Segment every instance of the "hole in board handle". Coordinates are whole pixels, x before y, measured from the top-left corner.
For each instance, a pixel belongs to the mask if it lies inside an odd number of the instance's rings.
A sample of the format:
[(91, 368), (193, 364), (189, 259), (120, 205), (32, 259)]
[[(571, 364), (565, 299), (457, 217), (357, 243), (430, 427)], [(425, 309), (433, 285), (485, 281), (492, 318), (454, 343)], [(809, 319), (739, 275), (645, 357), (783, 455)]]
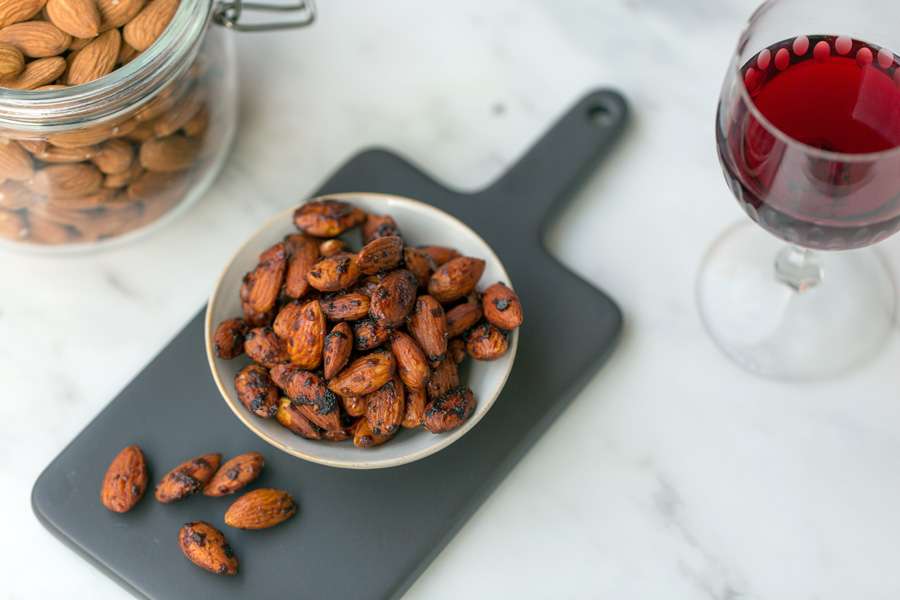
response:
[(597, 102), (589, 106), (587, 110), (587, 115), (588, 119), (594, 126), (602, 128), (611, 126), (615, 123), (617, 115), (617, 110), (609, 105)]

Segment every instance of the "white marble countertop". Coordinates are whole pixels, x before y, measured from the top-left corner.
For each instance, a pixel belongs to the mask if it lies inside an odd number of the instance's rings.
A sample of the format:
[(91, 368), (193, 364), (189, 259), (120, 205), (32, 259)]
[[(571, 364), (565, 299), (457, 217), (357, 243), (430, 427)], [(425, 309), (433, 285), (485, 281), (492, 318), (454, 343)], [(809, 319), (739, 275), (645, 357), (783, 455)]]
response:
[[(229, 253), (263, 218), (305, 196), (350, 154), (372, 143), (394, 148), (452, 185), (474, 189), (492, 179), (518, 156), (563, 109), (592, 87), (612, 84), (631, 100), (635, 120), (626, 140), (552, 227), (550, 245), (561, 260), (621, 302), (628, 324), (618, 352), (411, 589), (409, 599), (447, 599), (463, 597), (797, 600), (894, 599), (900, 596), (900, 342), (896, 334), (882, 354), (865, 368), (828, 382), (792, 386), (744, 374), (721, 355), (704, 333), (694, 304), (693, 287), (701, 256), (715, 237), (742, 214), (723, 183), (713, 149), (713, 119), (720, 82), (738, 32), (756, 0), (463, 1), (447, 4), (394, 0), (366, 10), (351, 0), (321, 2), (321, 22), (311, 31), (240, 37), (243, 121), (227, 170), (203, 200), (178, 221), (147, 239), (108, 253), (61, 259), (4, 255), (0, 261), (0, 514), (4, 518), (0, 598), (119, 598), (124, 592), (44, 531), (30, 511), (29, 490), (40, 471), (197, 311)], [(900, 238), (883, 246), (899, 272)]]

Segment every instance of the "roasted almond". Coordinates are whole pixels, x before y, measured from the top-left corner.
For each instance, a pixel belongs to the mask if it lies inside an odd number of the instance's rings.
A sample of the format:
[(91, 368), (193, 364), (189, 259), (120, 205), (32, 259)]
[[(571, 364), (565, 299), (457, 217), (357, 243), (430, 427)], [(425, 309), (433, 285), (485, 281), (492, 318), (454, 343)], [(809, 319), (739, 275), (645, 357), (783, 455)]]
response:
[(330, 410), (321, 409), (309, 404), (298, 404), (297, 408), (307, 419), (325, 432), (326, 431), (338, 431), (342, 429), (340, 417), (340, 411), (335, 398), (335, 403)]
[(356, 256), (348, 253), (341, 253), (324, 258), (315, 264), (308, 273), (307, 278), (310, 285), (319, 291), (328, 292), (340, 291), (349, 287), (355, 283), (360, 274)]
[(31, 155), (21, 146), (17, 142), (7, 139), (0, 142), (0, 181), (4, 180), (27, 181), (34, 175), (33, 161)]
[(419, 249), (428, 254), (434, 263), (435, 267), (439, 267), (452, 260), (461, 256), (459, 252), (452, 248), (437, 246), (420, 246)]
[(378, 446), (390, 440), (394, 434), (374, 434), (366, 418), (360, 418), (353, 429), (353, 442), (356, 447), (363, 448), (369, 448)]
[(367, 405), (366, 396), (360, 397), (346, 396), (348, 397), (339, 396), (341, 404), (346, 414), (351, 417), (360, 417), (366, 415)]
[(284, 340), (277, 336), (272, 327), (265, 326), (252, 329), (245, 335), (244, 351), (251, 360), (269, 369), (280, 363), (290, 362), (290, 357), (286, 348)]
[(326, 337), (324, 343), (324, 378), (331, 379), (345, 367), (348, 362), (353, 349), (353, 333), (348, 323), (344, 322), (336, 325)]
[(23, 72), (17, 78), (0, 81), (0, 87), (11, 89), (24, 90), (33, 90), (49, 84), (58, 79), (62, 76), (66, 69), (66, 61), (62, 58), (55, 56), (54, 57), (35, 60), (27, 64)]
[(360, 271), (364, 274), (373, 274), (397, 268), (403, 258), (403, 240), (398, 236), (394, 235), (377, 238), (366, 244), (357, 255), (357, 260)]
[(428, 295), (418, 297), (416, 301), (413, 311), (408, 320), (408, 330), (416, 340), (430, 362), (434, 363), (443, 360), (446, 354), (448, 334), (446, 316), (442, 307), (434, 298)]
[(416, 390), (423, 390), (430, 375), (430, 369), (424, 353), (413, 338), (404, 332), (395, 332), (391, 338), (391, 350), (395, 358), (399, 377), (408, 388)]
[(165, 475), (157, 486), (155, 496), (160, 503), (169, 503), (180, 500), (201, 490), (217, 471), (221, 460), (221, 455), (217, 453), (211, 453), (186, 461), (173, 469)]
[(434, 262), (426, 252), (417, 248), (408, 246), (404, 248), (404, 262), (407, 269), (415, 275), (420, 288), (426, 288), (432, 274), (435, 268)]
[(460, 335), (480, 321), (483, 315), (482, 309), (479, 303), (475, 302), (466, 302), (454, 307), (446, 312), (447, 328), (448, 338), (455, 338)]
[(365, 220), (366, 216), (362, 210), (342, 201), (327, 199), (305, 203), (294, 212), (294, 224), (300, 230), (315, 237), (326, 238), (332, 238), (338, 236), (348, 229), (359, 225)]
[(88, 39), (96, 37), (100, 34), (101, 26), (101, 16), (95, 0), (47, 0), (46, 9), (46, 14), (50, 21), (60, 29), (76, 38), (83, 38)]
[(124, 26), (123, 33), (128, 44), (139, 51), (144, 51), (154, 44), (168, 26), (180, 5), (181, 0), (150, 0), (140, 12)]
[(268, 528), (279, 524), (291, 518), (297, 511), (297, 506), (294, 500), (286, 491), (267, 488), (261, 488), (247, 493), (233, 503), (225, 513), (224, 522), (230, 527), (255, 530)]
[(500, 329), (508, 331), (518, 328), (523, 323), (523, 313), (521, 303), (516, 293), (501, 281), (490, 286), (484, 291), (482, 300), (484, 308), (484, 316), (486, 320)]
[(179, 531), (179, 546), (186, 558), (198, 566), (213, 573), (221, 575), (235, 575), (238, 571), (238, 560), (226, 540), (223, 534), (208, 523), (200, 521), (185, 524)]
[(425, 408), (424, 423), (426, 428), (433, 433), (441, 433), (453, 430), (469, 419), (475, 410), (476, 404), (474, 396), (471, 390), (465, 387), (457, 387), (439, 398), (431, 401)]
[(101, 172), (107, 175), (118, 174), (128, 171), (132, 166), (134, 162), (134, 152), (130, 143), (124, 140), (118, 139), (112, 139), (102, 144), (96, 152), (91, 158), (92, 162), (99, 168)]
[(353, 337), (356, 350), (363, 352), (375, 349), (388, 341), (392, 330), (387, 326), (376, 323), (373, 319), (369, 318), (353, 322)]
[(134, 19), (144, 7), (145, 0), (95, 0), (101, 17), (101, 29), (105, 31), (109, 29), (121, 27)]
[(426, 387), (427, 396), (431, 400), (439, 398), (452, 389), (460, 385), (460, 381), (457, 363), (449, 358), (442, 361), (433, 369)]
[(322, 436), (324, 440), (334, 442), (340, 442), (353, 438), (353, 432), (352, 428), (343, 427), (336, 430), (327, 430), (323, 431)]
[(508, 349), (508, 339), (507, 334), (488, 322), (483, 322), (469, 330), (465, 337), (467, 353), (476, 360), (489, 361), (498, 359), (505, 355)]
[(125, 448), (113, 459), (106, 472), (101, 489), (101, 502), (108, 510), (118, 513), (124, 513), (133, 509), (143, 496), (148, 484), (148, 476), (146, 464), (143, 453), (139, 447), (134, 444)]
[(427, 403), (427, 396), (424, 389), (418, 390), (406, 389), (406, 404), (405, 413), (402, 421), (401, 426), (405, 428), (413, 429), (423, 424), (425, 407)]
[[(280, 243), (269, 248), (260, 255), (257, 267), (246, 275), (243, 282), (246, 286), (242, 291), (242, 301), (246, 302), (254, 314), (266, 314), (274, 309), (282, 285), (287, 264), (287, 258), (284, 244)], [(250, 320), (246, 314), (245, 319)]]
[(239, 400), (249, 411), (262, 418), (271, 418), (277, 412), (279, 396), (277, 387), (264, 366), (252, 364), (241, 370), (235, 377), (235, 387)]
[(319, 259), (319, 247), (317, 241), (303, 234), (294, 234), (286, 237), (284, 242), (288, 257), (288, 266), (284, 286), (284, 292), (288, 297), (297, 299), (305, 295), (309, 287), (309, 283), (307, 279), (309, 272)]
[(405, 415), (405, 400), (404, 387), (401, 381), (395, 377), (373, 393), (367, 395), (366, 400), (367, 405), (366, 418), (373, 433), (379, 435), (390, 435), (396, 433)]
[(43, 58), (56, 57), (63, 53), (69, 46), (72, 40), (71, 36), (61, 30), (52, 23), (43, 21), (28, 21), (10, 25), (0, 30), (0, 43), (5, 43), (14, 46), (29, 58)]
[(372, 393), (388, 382), (394, 374), (395, 361), (393, 356), (390, 352), (381, 351), (368, 354), (356, 359), (333, 379), (329, 382), (329, 389), (342, 396), (362, 396)]
[(371, 297), (369, 313), (380, 326), (395, 327), (403, 323), (415, 304), (416, 300), (417, 281), (414, 275), (408, 271), (404, 269), (393, 271), (385, 276), (375, 289)]
[(26, 21), (37, 15), (46, 5), (47, 0), (0, 0), (0, 28), (4, 28), (15, 23)]
[(326, 324), (325, 317), (317, 300), (310, 300), (303, 304), (294, 301), (285, 305), (281, 310), (276, 318), (274, 327), (276, 332), (285, 342), (288, 355), (292, 363), (304, 369), (317, 369), (322, 362), (324, 342), (326, 333)]
[(214, 346), (216, 355), (225, 360), (231, 360), (242, 354), (244, 350), (244, 346), (245, 336), (248, 330), (246, 323), (241, 318), (234, 318), (223, 321), (218, 325), (214, 334)]
[(336, 238), (323, 241), (319, 244), (319, 253), (324, 257), (330, 256), (347, 251), (347, 245), (343, 240)]
[(448, 342), (448, 346), (447, 357), (458, 365), (462, 363), (467, 355), (466, 345), (464, 340), (460, 338), (454, 338)]
[(48, 166), (36, 172), (34, 176), (28, 183), (29, 189), (38, 194), (53, 198), (73, 198), (90, 195), (100, 190), (103, 182), (103, 174), (92, 165), (83, 163), (76, 164), (61, 164)]
[(292, 400), (288, 398), (282, 398), (276, 415), (276, 419), (281, 425), (295, 434), (306, 439), (315, 440), (321, 439), (322, 435), (318, 428), (309, 420)]
[(334, 321), (348, 321), (357, 320), (365, 317), (369, 314), (370, 304), (370, 298), (362, 293), (356, 292), (351, 292), (320, 300), (320, 304), (323, 312), (328, 319)]
[(196, 139), (179, 134), (164, 138), (147, 140), (141, 145), (140, 154), (140, 161), (144, 168), (151, 172), (168, 173), (183, 171), (191, 167), (200, 149), (200, 145)]
[(450, 302), (466, 296), (474, 290), (485, 269), (485, 262), (480, 259), (468, 257), (459, 257), (451, 260), (439, 267), (432, 276), (428, 285), (428, 293), (441, 303)]
[(334, 393), (327, 388), (323, 379), (314, 373), (299, 368), (294, 365), (279, 365), (271, 370), (271, 377), (291, 399), (295, 404), (312, 406), (322, 415), (330, 415), (337, 410), (337, 399)]
[(232, 458), (221, 466), (209, 482), (205, 486), (203, 490), (204, 495), (218, 497), (233, 494), (258, 478), (261, 473), (265, 463), (264, 457), (256, 452), (250, 452)]
[(69, 67), (65, 83), (72, 86), (85, 84), (105, 76), (115, 70), (121, 44), (121, 35), (117, 29), (113, 29), (99, 36), (81, 50), (77, 52)]
[(25, 61), (24, 56), (20, 50), (11, 44), (4, 43), (0, 43), (0, 80), (15, 78), (19, 76), (24, 70), (25, 66)]
[(362, 228), (363, 243), (367, 244), (374, 240), (382, 237), (395, 236), (399, 236), (399, 229), (394, 219), (388, 215), (380, 215), (368, 214)]

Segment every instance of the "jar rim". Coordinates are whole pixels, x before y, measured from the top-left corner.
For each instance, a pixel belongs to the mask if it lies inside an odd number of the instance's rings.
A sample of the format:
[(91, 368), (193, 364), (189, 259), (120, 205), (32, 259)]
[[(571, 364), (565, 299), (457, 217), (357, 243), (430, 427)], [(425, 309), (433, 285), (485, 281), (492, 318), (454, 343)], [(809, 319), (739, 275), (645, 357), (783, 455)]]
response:
[(107, 75), (89, 83), (61, 90), (39, 91), (0, 89), (0, 131), (42, 134), (83, 127), (130, 113), (151, 100), (171, 82), (188, 68), (199, 47), (212, 16), (214, 0), (184, 0), (180, 5), (167, 28), (155, 43), (131, 62)]

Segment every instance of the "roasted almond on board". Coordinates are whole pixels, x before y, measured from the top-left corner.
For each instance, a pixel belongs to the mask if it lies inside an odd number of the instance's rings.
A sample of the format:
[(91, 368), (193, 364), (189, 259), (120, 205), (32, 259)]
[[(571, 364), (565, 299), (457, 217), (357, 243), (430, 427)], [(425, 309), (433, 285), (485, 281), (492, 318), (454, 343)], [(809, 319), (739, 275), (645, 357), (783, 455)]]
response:
[(360, 271), (364, 274), (373, 274), (397, 268), (403, 258), (403, 240), (398, 236), (394, 235), (377, 238), (366, 244), (357, 255), (357, 260)]
[(382, 215), (368, 214), (362, 228), (363, 243), (367, 244), (378, 238), (390, 236), (399, 236), (399, 229), (394, 219), (388, 215)]
[(405, 389), (401, 381), (395, 377), (380, 388), (366, 397), (367, 405), (366, 418), (373, 433), (380, 435), (388, 435), (396, 433), (405, 415)]
[(186, 558), (198, 566), (213, 573), (221, 575), (235, 575), (238, 570), (238, 561), (223, 534), (208, 523), (201, 521), (186, 523), (179, 531), (179, 546)]
[(459, 257), (451, 260), (436, 269), (430, 280), (428, 286), (428, 293), (441, 303), (450, 302), (466, 296), (474, 290), (485, 269), (485, 261), (480, 259), (468, 257)]
[(449, 358), (447, 358), (439, 363), (433, 370), (426, 387), (427, 395), (430, 400), (438, 399), (452, 389), (459, 386), (460, 382), (457, 364)]
[(307, 278), (310, 285), (319, 291), (328, 292), (335, 292), (348, 288), (356, 282), (360, 274), (356, 256), (348, 253), (340, 253), (325, 258), (316, 263), (308, 273)]
[(300, 230), (315, 237), (326, 238), (337, 237), (348, 229), (359, 225), (365, 220), (366, 216), (362, 210), (344, 202), (336, 200), (325, 199), (306, 203), (294, 212), (294, 224)]
[(406, 405), (405, 414), (401, 423), (402, 427), (407, 428), (416, 428), (423, 424), (425, 407), (427, 403), (427, 396), (424, 389), (420, 390), (406, 389)]
[(496, 360), (505, 355), (508, 349), (508, 339), (507, 334), (488, 322), (483, 322), (471, 329), (466, 333), (466, 346), (469, 356), (477, 360), (486, 361)]
[(35, 16), (45, 7), (47, 0), (0, 0), (0, 28), (4, 28), (12, 24), (28, 20)]
[(214, 334), (214, 345), (217, 356), (226, 360), (230, 360), (235, 358), (243, 353), (245, 336), (248, 330), (246, 323), (241, 318), (233, 318), (222, 322), (218, 326)]
[(418, 390), (424, 389), (426, 383), (430, 375), (430, 369), (424, 353), (413, 338), (404, 332), (395, 332), (391, 338), (391, 350), (395, 358), (399, 377), (408, 388)]
[(518, 328), (523, 323), (523, 313), (521, 303), (516, 293), (501, 281), (490, 286), (484, 291), (482, 299), (485, 319), (492, 324), (501, 329), (508, 331)]
[(413, 308), (416, 301), (417, 281), (414, 275), (405, 269), (390, 272), (385, 276), (372, 293), (369, 312), (378, 325), (390, 327), (395, 327), (402, 324)]
[(374, 349), (388, 341), (392, 330), (389, 327), (376, 323), (373, 319), (369, 318), (353, 322), (354, 345), (357, 351), (364, 352)]
[(389, 352), (383, 351), (378, 351), (360, 357), (355, 360), (329, 383), (329, 389), (342, 396), (362, 396), (372, 393), (388, 382), (394, 374), (395, 362), (393, 355)]
[(452, 308), (446, 312), (447, 330), (449, 338), (455, 338), (460, 335), (479, 322), (482, 318), (483, 312), (480, 304), (476, 302), (466, 302)]
[(181, 0), (150, 0), (137, 16), (125, 25), (123, 32), (125, 39), (129, 45), (140, 51), (146, 51), (162, 35), (179, 7)]
[(269, 369), (280, 363), (290, 362), (290, 358), (284, 342), (275, 332), (272, 327), (265, 326), (252, 329), (245, 335), (244, 351), (251, 360)]
[(139, 447), (134, 444), (121, 450), (108, 467), (101, 488), (101, 502), (108, 510), (118, 513), (124, 513), (130, 511), (142, 499), (148, 484), (148, 476), (146, 464), (143, 453)]
[(235, 377), (235, 387), (239, 400), (249, 411), (262, 418), (271, 418), (277, 412), (279, 396), (278, 389), (264, 366), (252, 364), (241, 370)]
[(353, 349), (353, 333), (348, 323), (338, 323), (326, 337), (324, 344), (323, 360), (324, 378), (331, 379), (345, 367), (349, 360)]
[(357, 320), (365, 317), (369, 314), (370, 304), (370, 298), (362, 293), (356, 292), (347, 293), (325, 298), (320, 301), (323, 312), (328, 319), (334, 321), (348, 321)]
[(434, 363), (443, 360), (446, 354), (448, 334), (446, 316), (442, 307), (437, 300), (427, 294), (419, 297), (416, 301), (413, 311), (408, 320), (408, 329), (425, 353), (430, 363)]
[(181, 464), (170, 471), (162, 478), (156, 489), (155, 496), (160, 503), (169, 503), (180, 500), (201, 490), (217, 471), (221, 460), (221, 455), (217, 453), (211, 453), (192, 459)]
[(468, 387), (457, 387), (437, 399), (432, 401), (425, 407), (424, 426), (433, 433), (440, 433), (449, 431), (458, 427), (472, 416), (475, 410), (476, 405), (473, 393)]
[(50, 22), (57, 26), (58, 28), (76, 38), (88, 39), (97, 37), (100, 33), (101, 27), (101, 16), (97, 6), (96, 0), (47, 0), (46, 7), (46, 14)]
[(234, 457), (221, 466), (212, 478), (205, 486), (203, 490), (204, 495), (218, 497), (232, 494), (248, 485), (259, 477), (265, 464), (264, 456), (256, 452), (251, 452)]
[(282, 398), (276, 415), (276, 419), (281, 425), (295, 434), (306, 439), (315, 440), (321, 439), (322, 435), (318, 428), (311, 422), (290, 398)]
[(247, 493), (233, 503), (226, 512), (224, 518), (226, 525), (240, 529), (249, 529), (253, 530), (269, 528), (279, 524), (291, 518), (297, 511), (297, 506), (294, 500), (286, 491), (266, 488), (262, 488)]
[(13, 46), (20, 50), (27, 58), (44, 58), (57, 57), (67, 49), (72, 41), (72, 37), (51, 23), (43, 21), (29, 21), (10, 25), (0, 30), (0, 43), (5, 43)]
[(286, 237), (284, 243), (288, 257), (288, 265), (284, 285), (284, 292), (288, 297), (296, 299), (303, 297), (307, 292), (309, 285), (307, 278), (309, 272), (319, 259), (319, 246), (316, 240), (303, 234), (294, 234)]

